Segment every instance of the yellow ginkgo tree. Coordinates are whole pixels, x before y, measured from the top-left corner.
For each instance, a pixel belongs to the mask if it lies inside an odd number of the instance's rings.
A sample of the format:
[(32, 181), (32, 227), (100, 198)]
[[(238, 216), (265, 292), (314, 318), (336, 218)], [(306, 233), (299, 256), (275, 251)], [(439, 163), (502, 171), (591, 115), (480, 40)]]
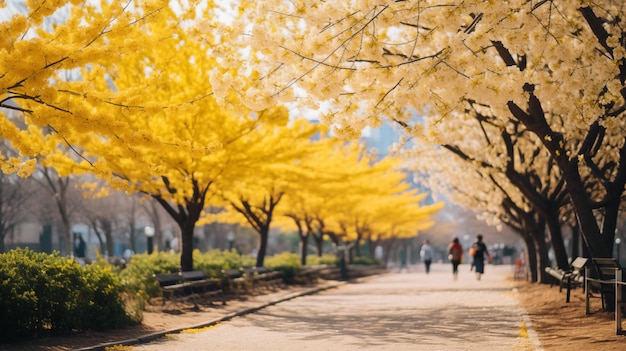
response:
[(401, 159), (391, 157), (377, 162), (369, 156), (364, 146), (355, 142), (343, 142), (335, 139), (325, 148), (306, 160), (316, 174), (315, 180), (302, 187), (295, 194), (288, 194), (285, 201), (288, 205), (282, 208), (282, 214), (292, 219), (301, 238), (301, 262), (305, 265), (308, 238), (313, 235), (319, 245), (324, 235), (328, 236), (336, 246), (340, 247), (344, 244), (354, 248), (358, 256), (362, 241), (371, 238), (370, 232), (378, 233), (392, 226), (412, 225), (412, 231), (402, 235), (415, 236), (418, 230), (432, 224), (430, 218), (442, 205), (419, 206), (425, 195), (409, 189), (410, 185), (405, 182), (406, 174), (399, 169)]
[[(149, 39), (150, 33), (144, 30), (146, 24), (157, 20), (173, 1), (131, 2), (93, 2), (58, 0), (0, 1), (0, 109), (0, 134), (20, 154), (13, 157), (0, 154), (0, 168), (6, 173), (18, 171), (21, 176), (28, 176), (34, 171), (36, 160), (55, 152), (59, 145), (79, 146), (78, 139), (95, 137), (108, 139), (111, 143), (132, 144), (139, 142), (143, 138), (121, 119), (119, 111), (92, 108), (93, 103), (116, 103), (111, 98), (114, 93), (102, 86), (95, 85), (79, 72), (83, 67), (97, 70), (100, 66), (115, 63), (123, 55), (145, 45), (155, 45)], [(74, 81), (74, 87), (69, 88), (65, 81)]]
[(405, 239), (415, 237), (421, 231), (429, 228), (434, 225), (433, 216), (444, 206), (443, 201), (428, 205), (421, 205), (420, 203), (426, 197), (425, 193), (418, 194), (415, 189), (411, 189), (399, 194), (389, 196), (376, 202), (367, 232), (363, 236), (364, 240), (368, 243), (371, 255), (376, 246), (382, 245), (386, 254), (385, 261), (388, 259), (388, 255), (392, 250), (398, 239)]
[(432, 216), (444, 205), (440, 203), (429, 205), (421, 205), (427, 194), (419, 192), (415, 189), (411, 189), (411, 185), (405, 181), (407, 175), (399, 167), (400, 159), (389, 157), (372, 165), (372, 175), (353, 181), (351, 187), (353, 191), (348, 198), (355, 205), (349, 206), (344, 206), (339, 217), (341, 231), (343, 235), (342, 240), (353, 244), (357, 255), (361, 255), (360, 248), (363, 241), (367, 241), (371, 251), (381, 240), (388, 239), (391, 247), (397, 238), (407, 238), (417, 236), (419, 231), (433, 225)]
[[(153, 139), (123, 118), (125, 111), (137, 106), (123, 106), (117, 102), (117, 91), (110, 89), (108, 82), (90, 81), (90, 72), (97, 74), (101, 69), (118, 63), (119, 57), (140, 47), (155, 45), (150, 32), (145, 30), (147, 25), (153, 21), (160, 21), (174, 1), (136, 1), (131, 3), (70, 1), (66, 0), (1, 1), (0, 4), (0, 107), (0, 135), (19, 154), (15, 155), (0, 154), (0, 168), (3, 173), (17, 172), (22, 178), (33, 174), (38, 158), (46, 166), (54, 166), (61, 180), (73, 172), (72, 159), (87, 158), (88, 144), (96, 140), (106, 141), (107, 147), (116, 150), (125, 149), (124, 145), (138, 145)], [(71, 234), (68, 221), (64, 219), (63, 239), (66, 252), (71, 253)], [(103, 173), (107, 171), (91, 167), (94, 172)]]
[[(107, 181), (108, 186), (130, 192), (143, 193), (156, 200), (178, 224), (182, 237), (181, 270), (193, 270), (193, 231), (216, 191), (236, 185), (237, 180), (277, 156), (266, 153), (267, 137), (264, 131), (282, 128), (288, 120), (287, 109), (279, 107), (244, 113), (220, 109), (215, 102), (208, 72), (217, 63), (206, 55), (211, 43), (194, 41), (188, 36), (180, 15), (168, 6), (160, 9), (141, 29), (148, 34), (145, 44), (119, 54), (114, 62), (86, 67), (79, 73), (84, 79), (76, 82), (70, 81), (57, 84), (71, 93), (65, 101), (70, 106), (83, 104), (84, 111), (94, 117), (94, 123), (104, 123), (100, 116), (114, 115), (116, 119), (101, 127), (110, 129), (106, 134), (67, 133), (66, 139), (80, 154), (81, 162), (75, 162), (65, 154), (57, 153), (48, 155), (44, 161), (58, 168), (64, 168), (69, 172), (90, 172)], [(85, 104), (84, 97), (88, 91), (97, 91), (98, 95)]]
[(317, 254), (322, 256), (322, 244), (324, 237), (324, 219), (328, 219), (347, 204), (346, 198), (353, 189), (348, 186), (348, 182), (362, 173), (369, 171), (367, 161), (362, 158), (364, 150), (362, 146), (355, 142), (347, 142), (332, 138), (326, 138), (317, 142), (317, 149), (315, 153), (310, 153), (300, 161), (299, 167), (314, 175), (305, 182), (301, 182), (301, 186), (295, 192), (287, 194), (285, 201), (286, 205), (282, 208), (281, 215), (290, 219), (289, 224), (282, 225), (295, 227), (300, 237), (300, 258), (302, 265), (306, 264), (306, 257), (309, 238), (314, 237), (317, 250)]
[(271, 224), (284, 198), (299, 192), (309, 184), (315, 181), (315, 172), (306, 166), (305, 160), (319, 149), (319, 144), (313, 141), (313, 137), (321, 131), (319, 127), (304, 120), (295, 120), (287, 127), (278, 127), (271, 130), (264, 128), (264, 141), (251, 148), (248, 152), (253, 152), (258, 148), (260, 154), (265, 153), (266, 157), (260, 157), (256, 160), (266, 160), (255, 168), (254, 172), (238, 178), (235, 186), (223, 189), (222, 196), (225, 201), (230, 212), (235, 212), (242, 216), (245, 220), (260, 236), (256, 265), (263, 266), (266, 253)]

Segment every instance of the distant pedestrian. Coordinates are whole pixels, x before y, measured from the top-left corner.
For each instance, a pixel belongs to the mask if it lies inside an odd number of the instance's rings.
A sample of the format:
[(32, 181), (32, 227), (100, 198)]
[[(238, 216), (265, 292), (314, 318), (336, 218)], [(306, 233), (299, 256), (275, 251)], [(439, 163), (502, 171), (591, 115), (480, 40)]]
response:
[(80, 258), (84, 258), (86, 255), (86, 243), (82, 237), (83, 236), (79, 233), (75, 232), (73, 233), (74, 239), (74, 256)]
[(461, 262), (463, 253), (463, 249), (459, 242), (459, 238), (454, 238), (448, 247), (448, 258), (452, 264), (453, 272), (453, 279), (457, 281), (458, 275), (458, 267)]
[(425, 266), (425, 270), (427, 274), (430, 272), (430, 267), (434, 257), (434, 251), (430, 245), (429, 240), (425, 240), (423, 245), (422, 246), (420, 251), (420, 255), (421, 259)]
[(380, 263), (384, 263), (384, 250), (382, 246), (381, 245), (377, 245), (375, 248), (375, 259)]
[(483, 236), (480, 234), (478, 234), (475, 241), (470, 249), (470, 254), (472, 257), (472, 261), (475, 268), (475, 274), (476, 272), (477, 281), (481, 279), (482, 274), (484, 274), (484, 264), (485, 259), (489, 257), (489, 253), (487, 248), (483, 240)]

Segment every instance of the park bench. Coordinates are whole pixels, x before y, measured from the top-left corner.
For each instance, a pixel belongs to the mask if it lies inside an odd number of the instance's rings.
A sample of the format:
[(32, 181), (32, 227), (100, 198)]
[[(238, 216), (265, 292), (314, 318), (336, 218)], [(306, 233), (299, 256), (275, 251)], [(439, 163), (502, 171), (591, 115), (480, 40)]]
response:
[(566, 302), (570, 303), (571, 290), (576, 287), (584, 287), (585, 266), (586, 266), (588, 259), (583, 257), (578, 257), (570, 264), (570, 268), (567, 270), (555, 269), (551, 267), (546, 267), (545, 271), (557, 280), (559, 285), (559, 291), (561, 292), (564, 287), (566, 288)]
[(252, 288), (270, 288), (274, 289), (279, 287), (283, 285), (284, 283), (283, 275), (281, 271), (272, 271), (265, 267), (252, 267), (243, 269), (243, 273), (251, 283)]
[(265, 267), (250, 267), (250, 268), (222, 270), (223, 275), (227, 282), (228, 288), (238, 296), (242, 291), (248, 293), (260, 288), (274, 288), (278, 287), (284, 283), (283, 279), (282, 272), (278, 271), (272, 271)]
[(159, 287), (162, 297), (162, 304), (164, 305), (166, 301), (171, 301), (175, 303), (177, 302), (177, 294), (181, 296), (184, 289), (183, 278), (179, 273), (169, 273), (167, 274), (154, 274), (153, 276), (159, 285)]
[(331, 266), (324, 264), (318, 265), (308, 265), (301, 268), (294, 277), (294, 282), (302, 284), (312, 284), (316, 282), (320, 277), (324, 271), (328, 269)]
[(227, 270), (222, 270), (222, 274), (225, 280), (225, 284), (229, 290), (237, 295), (239, 295), (242, 291), (247, 292), (251, 282), (248, 277), (244, 275), (243, 271), (239, 269), (225, 269)]
[(164, 305), (166, 301), (177, 303), (179, 297), (185, 297), (190, 296), (193, 300), (196, 306), (195, 294), (205, 294), (209, 296), (218, 295), (222, 295), (222, 303), (225, 304), (226, 302), (220, 282), (216, 280), (208, 278), (202, 271), (189, 271), (187, 272), (170, 273), (160, 274), (154, 274), (154, 279), (158, 282), (160, 291), (163, 299), (162, 304)]
[(183, 279), (183, 284), (188, 287), (193, 291), (195, 289), (200, 289), (202, 295), (209, 297), (209, 303), (212, 303), (210, 296), (221, 296), (222, 304), (225, 305), (226, 301), (221, 284), (221, 280), (207, 277), (203, 270), (197, 270), (195, 271), (188, 271), (180, 273)]
[[(586, 299), (585, 303), (586, 315), (590, 315), (590, 298), (600, 298), (602, 302), (602, 310), (606, 312), (607, 308), (604, 298), (613, 297), (615, 302), (615, 325), (616, 335), (625, 335), (622, 325), (622, 309), (626, 306), (626, 302), (622, 298), (626, 286), (623, 281), (622, 270), (616, 259), (612, 258), (592, 258), (592, 267), (587, 267), (585, 279)], [(595, 269), (596, 275), (592, 275), (591, 269)]]

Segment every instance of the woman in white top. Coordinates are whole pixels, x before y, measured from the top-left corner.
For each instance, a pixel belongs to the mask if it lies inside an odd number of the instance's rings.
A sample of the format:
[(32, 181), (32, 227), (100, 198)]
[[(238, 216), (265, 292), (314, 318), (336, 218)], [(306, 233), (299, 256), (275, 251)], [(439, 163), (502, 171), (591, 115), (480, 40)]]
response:
[(428, 274), (430, 270), (430, 266), (434, 257), (434, 251), (430, 245), (428, 240), (425, 240), (425, 241), (420, 251), (420, 256), (425, 266), (426, 272)]

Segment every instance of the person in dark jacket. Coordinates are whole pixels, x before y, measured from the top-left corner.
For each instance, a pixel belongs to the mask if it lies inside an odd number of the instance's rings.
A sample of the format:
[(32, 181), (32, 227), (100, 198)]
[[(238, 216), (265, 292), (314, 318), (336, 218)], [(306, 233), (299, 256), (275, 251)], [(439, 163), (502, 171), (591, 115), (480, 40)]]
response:
[(462, 260), (463, 249), (459, 242), (459, 238), (454, 238), (448, 247), (448, 258), (452, 264), (453, 272), (453, 279), (457, 281), (458, 275), (458, 267)]
[(477, 280), (480, 280), (482, 275), (484, 272), (485, 259), (488, 258), (489, 254), (488, 250), (483, 240), (483, 236), (480, 234), (478, 234), (475, 241), (472, 245), (471, 249), (472, 259), (476, 274)]
[(74, 232), (74, 256), (77, 257), (82, 258), (86, 256), (86, 243), (82, 237), (81, 233)]

